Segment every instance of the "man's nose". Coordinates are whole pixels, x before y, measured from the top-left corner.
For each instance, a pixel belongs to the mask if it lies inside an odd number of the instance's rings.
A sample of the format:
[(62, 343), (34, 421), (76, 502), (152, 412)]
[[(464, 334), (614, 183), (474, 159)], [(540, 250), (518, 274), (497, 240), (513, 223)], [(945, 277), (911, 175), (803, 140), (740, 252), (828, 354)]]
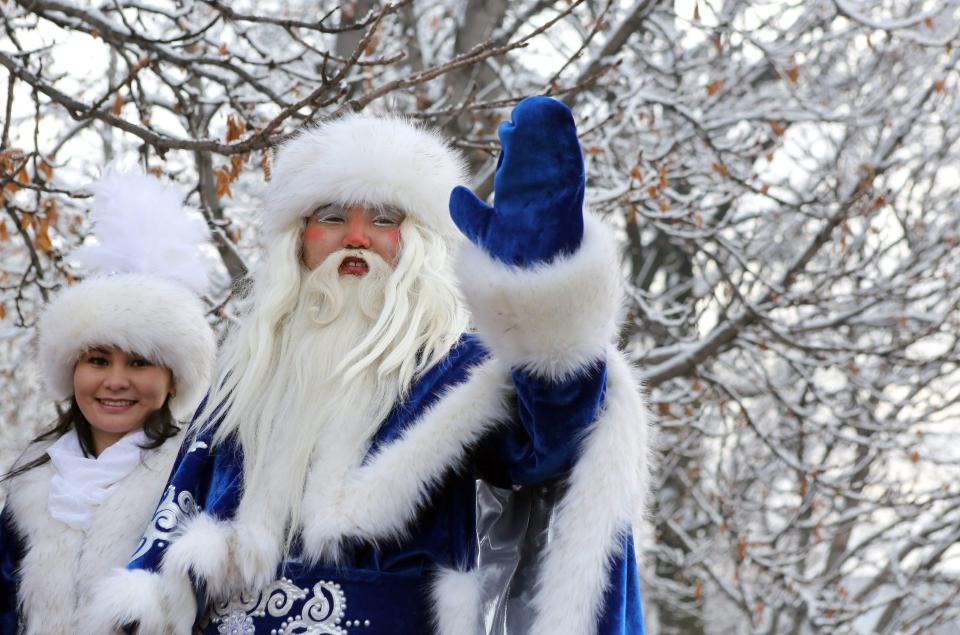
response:
[(364, 215), (360, 213), (351, 213), (348, 218), (347, 232), (343, 241), (343, 246), (347, 248), (361, 248), (365, 249), (370, 247), (371, 242), (366, 230)]

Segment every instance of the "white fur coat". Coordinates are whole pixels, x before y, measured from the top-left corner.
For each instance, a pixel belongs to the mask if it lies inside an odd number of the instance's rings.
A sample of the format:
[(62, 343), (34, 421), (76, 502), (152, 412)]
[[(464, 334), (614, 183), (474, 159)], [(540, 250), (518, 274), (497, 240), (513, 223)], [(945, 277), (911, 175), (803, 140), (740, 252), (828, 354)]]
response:
[[(75, 529), (51, 517), (47, 508), (50, 482), (55, 470), (49, 462), (12, 479), (7, 502), (16, 530), (24, 541), (24, 555), (19, 567), (20, 583), (18, 593), (21, 627), (25, 635), (98, 635), (85, 626), (91, 612), (96, 612), (96, 607), (90, 606), (90, 594), (95, 582), (114, 568), (124, 566), (135, 549), (152, 515), (181, 441), (179, 436), (167, 440), (158, 450), (144, 451), (141, 463), (115, 487), (108, 498), (95, 510), (91, 527), (85, 531)], [(34, 456), (45, 450), (46, 444), (31, 451)]]

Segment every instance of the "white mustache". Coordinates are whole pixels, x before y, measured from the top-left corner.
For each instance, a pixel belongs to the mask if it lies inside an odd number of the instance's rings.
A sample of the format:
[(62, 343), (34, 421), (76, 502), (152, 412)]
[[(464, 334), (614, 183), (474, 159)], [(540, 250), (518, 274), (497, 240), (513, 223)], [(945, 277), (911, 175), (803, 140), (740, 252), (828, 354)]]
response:
[[(385, 260), (376, 253), (365, 249), (342, 249), (328, 255), (322, 263), (308, 275), (304, 283), (304, 292), (317, 295), (317, 302), (310, 307), (310, 319), (320, 327), (328, 325), (341, 315), (347, 298), (356, 298), (364, 315), (371, 320), (376, 319), (383, 307), (385, 284), (392, 270)], [(348, 257), (361, 258), (368, 264), (369, 272), (361, 278), (351, 277), (344, 278), (339, 275), (340, 264)]]

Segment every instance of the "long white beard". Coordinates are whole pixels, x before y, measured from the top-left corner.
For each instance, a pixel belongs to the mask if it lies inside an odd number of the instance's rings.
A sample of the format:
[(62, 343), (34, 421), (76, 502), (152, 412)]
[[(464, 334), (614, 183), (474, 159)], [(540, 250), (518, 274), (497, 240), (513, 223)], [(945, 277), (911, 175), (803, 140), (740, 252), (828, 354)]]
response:
[(362, 254), (372, 269), (362, 278), (341, 278), (337, 270), (344, 254), (331, 254), (317, 270), (305, 273), (299, 261), (303, 228), (291, 228), (274, 239), (245, 304), (246, 317), (221, 348), (221, 360), (208, 403), (198, 417), (204, 427), (216, 426), (215, 446), (234, 438), (243, 451), (244, 490), (236, 516), (237, 552), (261, 575), (269, 575), (297, 533), (308, 470), (315, 465), (313, 477), (342, 480), (346, 471), (361, 462), (376, 429), (397, 401), (405, 395), (419, 374), (443, 358), (465, 330), (468, 319), (446, 259), (448, 246), (442, 237), (405, 220), (401, 228), (401, 254), (393, 270), (374, 254)]
[(268, 426), (270, 442), (258, 448), (257, 456), (246, 456), (245, 492), (237, 517), (269, 519), (271, 535), (286, 532), (287, 544), (295, 532), (309, 465), (320, 465), (326, 477), (338, 480), (362, 461), (373, 435), (400, 395), (397, 372), (381, 375), (375, 362), (351, 371), (351, 377), (345, 381), (342, 363), (369, 332), (382, 309), (385, 284), (391, 269), (376, 254), (361, 254), (370, 265), (370, 272), (362, 278), (338, 276), (337, 268), (344, 254), (339, 252), (328, 257), (321, 266), (306, 276), (299, 302), (282, 328), (276, 372), (265, 390), (260, 426)]

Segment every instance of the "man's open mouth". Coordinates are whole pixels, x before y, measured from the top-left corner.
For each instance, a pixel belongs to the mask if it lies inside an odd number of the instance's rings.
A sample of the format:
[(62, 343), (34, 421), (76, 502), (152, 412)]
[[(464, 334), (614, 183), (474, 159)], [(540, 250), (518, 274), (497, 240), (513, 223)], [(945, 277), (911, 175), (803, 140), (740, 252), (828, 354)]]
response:
[(366, 261), (362, 258), (354, 256), (345, 257), (339, 266), (338, 271), (340, 275), (348, 275), (361, 276), (366, 275), (369, 271), (369, 266)]

